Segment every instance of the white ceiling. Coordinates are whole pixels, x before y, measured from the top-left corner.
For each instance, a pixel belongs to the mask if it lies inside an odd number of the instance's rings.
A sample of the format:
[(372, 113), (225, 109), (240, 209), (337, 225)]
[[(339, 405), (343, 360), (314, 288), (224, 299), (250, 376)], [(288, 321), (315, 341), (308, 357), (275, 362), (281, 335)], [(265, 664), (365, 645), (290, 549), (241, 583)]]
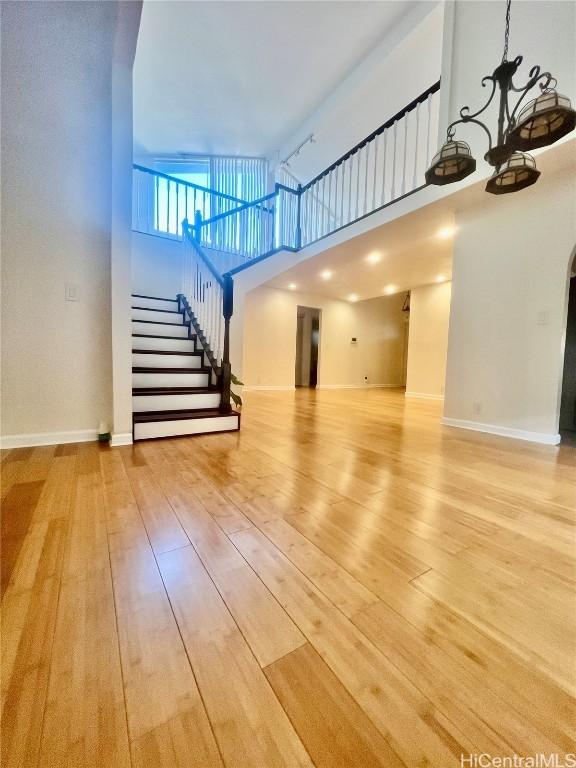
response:
[[(388, 292), (398, 292), (408, 290), (417, 286), (434, 282), (441, 277), (446, 280), (451, 280), (454, 215), (449, 205), (442, 203), (421, 208), (414, 212), (345, 242), (304, 261), (270, 281), (267, 285), (286, 290), (293, 284), (301, 291), (347, 300), (353, 293), (361, 300), (384, 295)], [(329, 280), (324, 279), (321, 274), (327, 270), (332, 273)]]
[(136, 152), (156, 154), (181, 152), (267, 156), (279, 148), (283, 139), (295, 131), (336, 86), (400, 20), (418, 4), (417, 0), (348, 0), (232, 1), (144, 0), (134, 73), (134, 132)]

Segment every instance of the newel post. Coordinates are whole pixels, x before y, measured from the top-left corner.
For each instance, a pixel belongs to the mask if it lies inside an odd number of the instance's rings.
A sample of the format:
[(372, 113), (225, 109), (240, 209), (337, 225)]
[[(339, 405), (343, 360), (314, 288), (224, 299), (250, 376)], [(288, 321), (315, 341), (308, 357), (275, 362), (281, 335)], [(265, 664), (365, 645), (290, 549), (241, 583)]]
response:
[(232, 409), (230, 392), (231, 386), (230, 339), (230, 320), (233, 314), (233, 301), (234, 285), (232, 276), (226, 273), (223, 277), (224, 281), (223, 294), (224, 339), (223, 344), (223, 354), (221, 370), (221, 397), (220, 412), (225, 413), (230, 413)]
[(301, 218), (301, 205), (302, 185), (298, 183), (297, 194), (297, 211), (296, 234), (296, 241), (295, 245), (297, 250), (300, 250), (302, 246)]

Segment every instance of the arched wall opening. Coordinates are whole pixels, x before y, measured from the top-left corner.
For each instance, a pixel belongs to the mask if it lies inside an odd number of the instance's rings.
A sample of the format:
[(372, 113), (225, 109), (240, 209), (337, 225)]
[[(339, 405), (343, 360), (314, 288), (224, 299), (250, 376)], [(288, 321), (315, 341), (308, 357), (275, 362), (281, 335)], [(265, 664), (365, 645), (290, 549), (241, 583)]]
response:
[(576, 245), (572, 252), (568, 273), (567, 303), (564, 354), (564, 363), (560, 397), (559, 430), (562, 442), (576, 443)]

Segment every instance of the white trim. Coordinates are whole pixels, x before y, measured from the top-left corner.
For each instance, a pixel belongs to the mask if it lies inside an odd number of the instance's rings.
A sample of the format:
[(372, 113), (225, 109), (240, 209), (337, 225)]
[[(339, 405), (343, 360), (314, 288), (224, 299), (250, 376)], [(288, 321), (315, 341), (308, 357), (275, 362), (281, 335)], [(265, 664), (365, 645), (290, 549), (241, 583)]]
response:
[(430, 400), (443, 401), (445, 396), (441, 395), (431, 394), (426, 393), (412, 392), (405, 392), (405, 397), (412, 398), (428, 399)]
[(98, 430), (79, 430), (73, 431), (21, 434), (11, 435), (5, 435), (0, 438), (0, 447), (3, 449), (63, 444), (85, 442), (89, 442), (98, 440)]
[(115, 447), (129, 445), (133, 444), (133, 437), (131, 431), (126, 433), (112, 433), (110, 444), (111, 447)]
[(257, 385), (244, 385), (242, 391), (246, 392), (247, 391), (295, 391), (295, 385), (289, 386), (279, 386)]
[(548, 445), (558, 445), (561, 439), (560, 434), (553, 434), (529, 431), (513, 428), (487, 424), (464, 420), (443, 417), (441, 423), (446, 426), (466, 429), (505, 437)]
[(319, 385), (315, 388), (323, 390), (348, 389), (366, 389), (381, 388), (402, 389), (404, 385), (398, 384), (326, 384), (322, 385)]
[[(404, 385), (398, 384), (323, 384), (325, 385), (318, 384), (315, 389), (322, 390), (347, 389), (364, 389), (381, 388), (402, 389)], [(243, 385), (243, 391), (293, 391), (297, 388), (294, 386), (280, 386), (258, 385)], [(305, 389), (309, 387), (304, 386), (299, 388)]]

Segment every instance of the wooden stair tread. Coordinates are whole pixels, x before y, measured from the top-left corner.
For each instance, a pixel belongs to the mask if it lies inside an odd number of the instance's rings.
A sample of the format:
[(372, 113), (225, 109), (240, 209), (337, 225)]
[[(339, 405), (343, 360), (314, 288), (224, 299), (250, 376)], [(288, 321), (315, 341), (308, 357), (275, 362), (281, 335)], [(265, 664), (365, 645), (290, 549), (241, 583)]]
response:
[(185, 341), (187, 340), (192, 341), (196, 339), (196, 334), (194, 333), (187, 337), (177, 336), (171, 336), (148, 334), (132, 333), (132, 337), (141, 338), (164, 339), (168, 339), (181, 341)]
[(176, 326), (181, 327), (185, 325), (184, 321), (175, 323), (163, 321), (149, 320), (140, 319), (136, 318), (131, 318), (132, 322), (144, 323), (149, 324), (159, 325)]
[(190, 374), (198, 373), (203, 374), (210, 373), (212, 369), (206, 366), (197, 368), (187, 367), (176, 368), (170, 367), (145, 367), (137, 366), (132, 368), (132, 373), (146, 373)]
[[(139, 349), (132, 349), (133, 354), (167, 355), (173, 355), (192, 356), (201, 357), (204, 353), (200, 351), (191, 351), (169, 350), (161, 350)], [(152, 337), (155, 338), (165, 338), (163, 337)]]
[(176, 395), (199, 394), (212, 394), (220, 392), (219, 388), (214, 386), (202, 387), (191, 387), (142, 387), (132, 388), (132, 394), (135, 396), (141, 395), (145, 396), (164, 395)]
[[(153, 307), (147, 307), (132, 305), (131, 309), (141, 310), (155, 312), (184, 315), (183, 311), (175, 310), (170, 310)], [(131, 319), (137, 319), (136, 317)]]
[(182, 410), (151, 412), (138, 412), (133, 414), (133, 420), (134, 424), (139, 423), (169, 421), (176, 421), (192, 419), (211, 418), (237, 416), (241, 415), (236, 411), (232, 411), (228, 413), (221, 413), (218, 408), (210, 408), (212, 409)]
[(178, 300), (177, 299), (167, 298), (137, 294), (131, 294), (132, 299), (133, 298), (139, 298), (155, 300), (172, 302), (177, 304)]

